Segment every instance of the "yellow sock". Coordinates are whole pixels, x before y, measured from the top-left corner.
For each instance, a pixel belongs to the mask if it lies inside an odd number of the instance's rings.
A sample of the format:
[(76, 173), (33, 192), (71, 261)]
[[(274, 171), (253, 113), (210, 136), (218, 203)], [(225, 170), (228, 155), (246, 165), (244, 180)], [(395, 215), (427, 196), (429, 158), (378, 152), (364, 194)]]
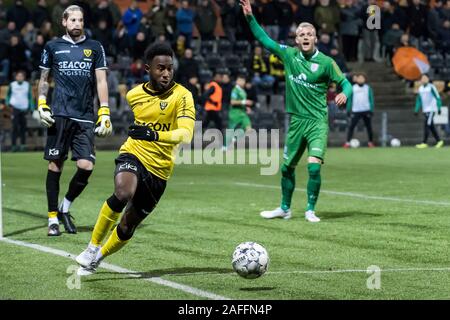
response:
[(125, 240), (125, 241), (120, 239), (117, 233), (117, 226), (112, 232), (110, 236), (105, 244), (101, 249), (101, 253), (103, 257), (105, 257), (114, 253), (121, 249), (124, 246), (129, 242), (129, 240)]
[(91, 243), (96, 246), (99, 246), (107, 235), (113, 226), (117, 221), (120, 215), (120, 212), (114, 212), (109, 206), (106, 201), (105, 201), (99, 213), (99, 215), (93, 231), (91, 239)]
[(50, 211), (52, 212), (48, 212), (48, 218), (57, 218), (57, 213), (59, 212), (55, 211)]

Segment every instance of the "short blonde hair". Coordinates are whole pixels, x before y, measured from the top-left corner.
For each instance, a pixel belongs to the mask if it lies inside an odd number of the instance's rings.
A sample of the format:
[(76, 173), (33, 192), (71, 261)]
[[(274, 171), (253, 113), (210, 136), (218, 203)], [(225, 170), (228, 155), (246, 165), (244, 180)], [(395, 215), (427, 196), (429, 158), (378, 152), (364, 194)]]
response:
[(296, 30), (296, 34), (299, 30), (299, 29), (304, 28), (310, 28), (314, 30), (314, 34), (317, 35), (317, 32), (313, 24), (307, 22), (303, 22), (299, 24)]
[(71, 12), (79, 11), (84, 15), (83, 9), (80, 6), (76, 5), (69, 5), (64, 11), (62, 15), (62, 18), (65, 20), (67, 20)]

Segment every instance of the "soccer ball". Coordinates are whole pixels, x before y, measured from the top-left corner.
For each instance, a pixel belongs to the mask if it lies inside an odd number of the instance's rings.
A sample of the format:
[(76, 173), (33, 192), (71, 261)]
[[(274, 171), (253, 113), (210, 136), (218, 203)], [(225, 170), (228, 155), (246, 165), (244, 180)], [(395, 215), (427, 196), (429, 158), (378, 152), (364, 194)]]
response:
[(269, 262), (269, 257), (267, 252), (265, 248), (259, 244), (254, 242), (245, 242), (238, 245), (235, 249), (232, 258), (232, 264), (233, 268), (237, 273), (240, 276), (247, 279), (254, 279), (259, 277), (263, 275), (267, 270)]
[(401, 145), (401, 141), (399, 139), (395, 138), (393, 138), (390, 142), (391, 147), (400, 147)]
[(350, 146), (353, 148), (358, 148), (360, 145), (360, 141), (357, 139), (351, 139), (350, 142)]

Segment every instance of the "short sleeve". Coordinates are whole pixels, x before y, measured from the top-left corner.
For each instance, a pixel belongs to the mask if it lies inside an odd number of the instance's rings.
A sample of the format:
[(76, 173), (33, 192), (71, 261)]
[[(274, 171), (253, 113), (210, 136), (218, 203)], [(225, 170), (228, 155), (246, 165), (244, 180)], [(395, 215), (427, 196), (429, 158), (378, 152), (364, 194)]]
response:
[(49, 44), (47, 43), (44, 47), (44, 48), (41, 54), (40, 65), (38, 66), (42, 69), (50, 69), (52, 65), (52, 55)]
[(95, 62), (94, 60), (95, 65), (95, 69), (107, 69), (107, 65), (106, 60), (105, 51), (101, 43), (97, 42), (98, 47), (97, 48), (95, 58)]

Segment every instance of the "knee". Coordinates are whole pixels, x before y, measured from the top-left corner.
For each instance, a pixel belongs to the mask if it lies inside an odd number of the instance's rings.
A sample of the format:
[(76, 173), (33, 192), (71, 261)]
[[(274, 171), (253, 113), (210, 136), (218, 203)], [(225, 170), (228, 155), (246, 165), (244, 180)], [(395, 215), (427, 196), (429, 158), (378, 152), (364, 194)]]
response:
[(128, 188), (122, 185), (116, 185), (116, 187), (114, 193), (114, 194), (118, 200), (122, 202), (126, 202), (130, 201), (133, 197), (134, 196), (134, 192)]
[(77, 166), (80, 170), (81, 169), (88, 171), (92, 171), (94, 167), (94, 165), (91, 161), (87, 160), (78, 160), (77, 162)]
[(286, 178), (293, 177), (295, 176), (295, 167), (290, 167), (286, 165), (283, 165), (281, 169), (282, 176)]
[(131, 239), (133, 235), (136, 228), (136, 226), (128, 224), (126, 220), (127, 219), (122, 219), (117, 229), (117, 231), (119, 238), (126, 241), (127, 240)]
[(320, 175), (321, 165), (320, 163), (314, 162), (312, 163), (308, 163), (308, 172), (311, 178), (312, 177), (316, 177)]

